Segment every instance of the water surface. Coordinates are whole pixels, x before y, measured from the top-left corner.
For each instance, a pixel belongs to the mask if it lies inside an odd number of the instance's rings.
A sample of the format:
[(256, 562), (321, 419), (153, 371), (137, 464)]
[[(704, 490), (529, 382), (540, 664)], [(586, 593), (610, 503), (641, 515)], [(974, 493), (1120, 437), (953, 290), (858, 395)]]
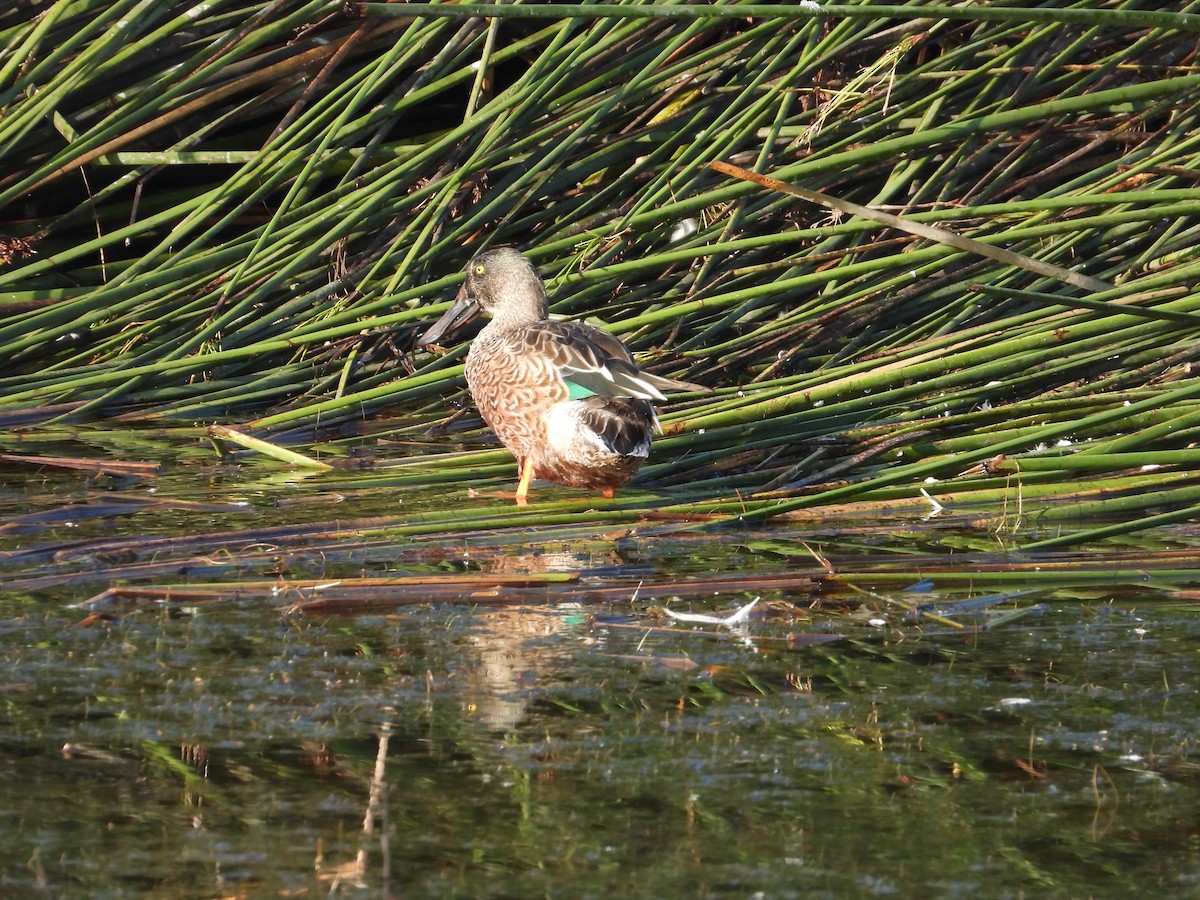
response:
[[(1145, 534), (1082, 554), (1032, 560), (1007, 553), (996, 537), (956, 521), (788, 522), (771, 529), (670, 534), (671, 528), (595, 526), (415, 536), (386, 529), (333, 535), (331, 525), (474, 502), (459, 485), (404, 491), (378, 472), (354, 476), (369, 487), (348, 494), (345, 474), (300, 478), (271, 466), (224, 467), (201, 455), (173, 457), (155, 478), (125, 479), (32, 468), (9, 471), (0, 493), (0, 652), (4, 661), (0, 741), (0, 885), (9, 895), (229, 897), (286, 893), (417, 896), (1185, 896), (1200, 893), (1200, 770), (1196, 751), (1200, 665), (1195, 539), (1187, 528)], [(724, 618), (757, 598), (747, 622), (734, 626), (671, 620), (663, 609)], [(196, 596), (114, 594), (112, 590), (204, 587)], [(368, 577), (356, 595), (335, 586)]]

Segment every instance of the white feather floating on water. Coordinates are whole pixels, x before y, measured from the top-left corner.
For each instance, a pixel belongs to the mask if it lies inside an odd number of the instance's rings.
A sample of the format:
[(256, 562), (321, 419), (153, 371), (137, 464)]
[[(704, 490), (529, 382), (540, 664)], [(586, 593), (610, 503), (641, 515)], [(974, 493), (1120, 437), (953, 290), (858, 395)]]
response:
[(730, 627), (742, 625), (747, 621), (751, 610), (757, 603), (760, 598), (757, 597), (749, 603), (726, 616), (718, 616), (696, 613), (683, 613), (673, 611), (664, 607), (663, 612), (669, 617), (677, 621), (695, 623), (720, 625)]

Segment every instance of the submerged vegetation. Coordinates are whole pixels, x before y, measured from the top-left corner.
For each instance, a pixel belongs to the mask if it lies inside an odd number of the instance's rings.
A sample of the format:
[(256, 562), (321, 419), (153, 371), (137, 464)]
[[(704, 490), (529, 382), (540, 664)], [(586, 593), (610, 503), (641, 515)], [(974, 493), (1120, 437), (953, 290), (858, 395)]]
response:
[[(1034, 531), (1023, 546), (1041, 548), (1193, 517), (1200, 511), (1200, 296), (1194, 287), (1200, 260), (1200, 16), (1142, 12), (1126, 1), (1029, 10), (933, 4), (674, 7), (451, 5), (226, 0), (202, 5), (125, 0), (17, 1), (0, 17), (0, 422), (32, 432), (85, 422), (179, 428), (221, 423), (334, 463), (371, 440), (411, 484), (490, 474), (512, 480), (509, 459), (495, 450), (458, 451), (485, 433), (471, 417), (452, 443), (437, 434), (463, 399), (460, 352), (441, 357), (414, 350), (414, 337), (446, 307), (473, 252), (505, 242), (522, 248), (547, 278), (556, 315), (601, 320), (654, 371), (717, 388), (669, 405), (644, 484), (674, 498), (655, 515), (708, 522), (763, 519), (816, 510), (985, 505), (1056, 527), (1113, 513), (1119, 524), (1058, 535)], [(595, 521), (593, 506), (544, 502), (526, 521)], [(494, 526), (496, 507), (456, 511), (459, 527)], [(637, 519), (646, 504), (617, 498), (609, 520)]]

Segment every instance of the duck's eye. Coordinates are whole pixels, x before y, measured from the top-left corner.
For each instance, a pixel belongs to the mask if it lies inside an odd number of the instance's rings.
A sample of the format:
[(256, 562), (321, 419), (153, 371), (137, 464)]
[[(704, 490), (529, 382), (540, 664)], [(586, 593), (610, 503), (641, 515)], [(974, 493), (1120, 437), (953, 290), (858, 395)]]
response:
[(483, 276), (485, 272), (485, 267), (481, 264), (476, 264), (473, 268), (473, 274), (477, 276)]

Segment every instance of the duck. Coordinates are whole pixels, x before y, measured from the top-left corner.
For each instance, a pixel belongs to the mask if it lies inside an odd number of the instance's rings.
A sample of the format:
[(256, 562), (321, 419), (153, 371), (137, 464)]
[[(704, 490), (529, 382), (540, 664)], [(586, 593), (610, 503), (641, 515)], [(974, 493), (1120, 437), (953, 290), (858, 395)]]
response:
[(519, 469), (515, 503), (526, 506), (532, 481), (537, 478), (565, 486), (597, 490), (608, 500), (633, 477), (649, 456), (653, 434), (661, 429), (651, 401), (666, 401), (665, 391), (710, 392), (708, 387), (650, 373), (640, 368), (622, 342), (612, 334), (583, 322), (549, 319), (546, 286), (527, 257), (513, 247), (503, 246), (481, 252), (470, 260), (462, 289), (446, 312), (416, 341), (420, 347), (441, 349), (441, 342), (481, 314), (491, 318), (472, 342), (466, 357), (465, 374), (469, 392), (485, 423), (515, 458)]

